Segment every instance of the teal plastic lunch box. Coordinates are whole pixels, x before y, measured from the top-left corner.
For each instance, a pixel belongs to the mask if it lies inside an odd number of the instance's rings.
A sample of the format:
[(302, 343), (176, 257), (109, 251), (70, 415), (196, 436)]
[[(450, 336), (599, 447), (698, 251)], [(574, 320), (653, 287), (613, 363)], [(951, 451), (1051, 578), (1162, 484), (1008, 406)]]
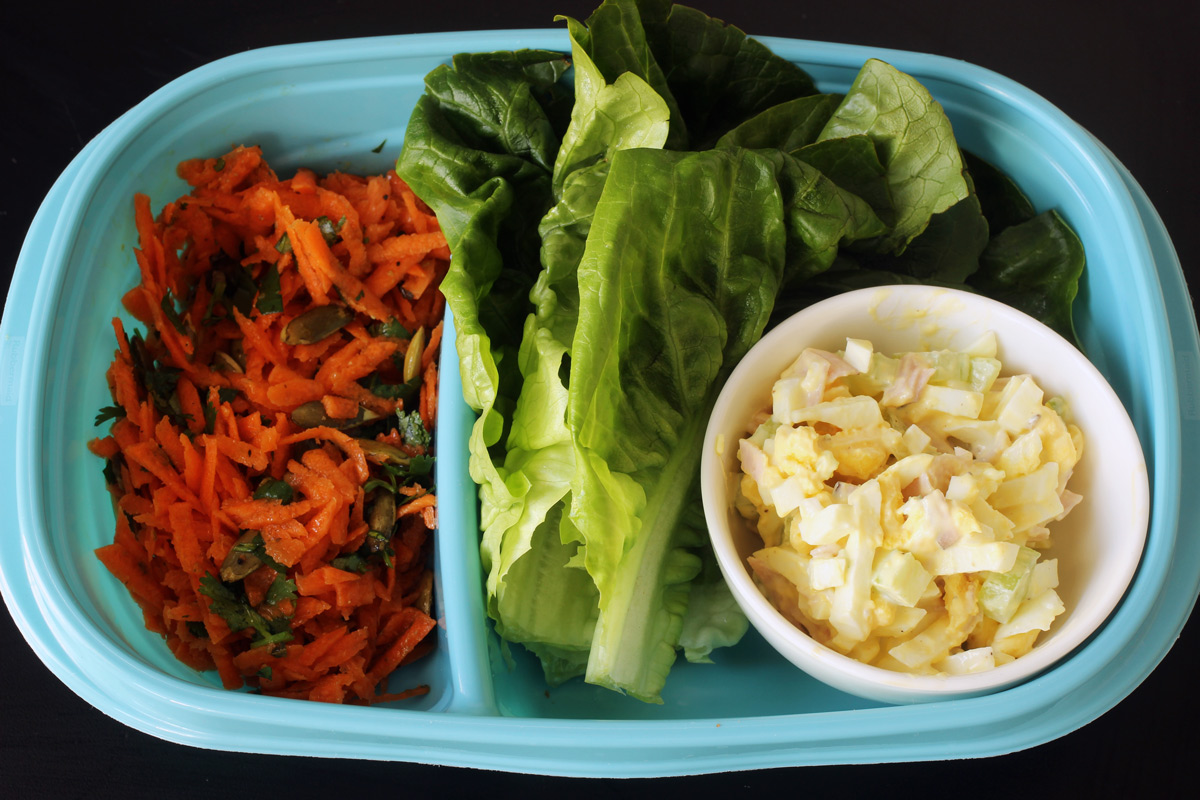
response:
[(1200, 478), (1200, 343), (1181, 268), (1160, 219), (1136, 183), (1102, 145), (1046, 101), (1003, 76), (955, 60), (905, 52), (772, 38), (761, 40), (810, 72), (824, 91), (844, 91), (867, 57), (880, 57), (921, 80), (948, 111), (962, 145), (1011, 173), (1039, 210), (1057, 208), (1084, 240), (1089, 264), (1075, 312), (1084, 348), (1126, 404), (1145, 449), (1152, 487), (1151, 527), (1137, 577), (1107, 625), (1067, 660), (1028, 683), (988, 696), (912, 706), (886, 706), (839, 693), (800, 673), (752, 632), (736, 647), (715, 654), (715, 665), (676, 664), (660, 705), (649, 705), (579, 682), (548, 690), (536, 662), (519, 648), (502, 648), (484, 615), (475, 490), (466, 473), (466, 438), (473, 417), (461, 398), (452, 334), (445, 337), (437, 448), (440, 521), (435, 555), (438, 644), (435, 655), (412, 666), (404, 684), (429, 683), (431, 692), (418, 700), (373, 707), (335, 706), (224, 691), (214, 673), (196, 673), (175, 660), (159, 637), (144, 630), (140, 611), (92, 553), (113, 538), (113, 516), (98, 460), (86, 450), (96, 410), (109, 402), (103, 373), (115, 346), (109, 323), (136, 277), (132, 196), (148, 192), (155, 208), (187, 191), (174, 169), (182, 158), (217, 155), (233, 144), (258, 144), (281, 175), (299, 166), (378, 173), (392, 166), (425, 74), (457, 52), (533, 47), (568, 50), (566, 32), (537, 30), (400, 36), (285, 46), (243, 53), (189, 73), (149, 97), (90, 142), (57, 181), (33, 222), (17, 264), (0, 331), (0, 449), (13, 455), (0, 465), (0, 503), (15, 510), (18, 525), (0, 538), (0, 586), (17, 624), (37, 654), (69, 687), (101, 711), (135, 728), (175, 742), (226, 750), (421, 762), (550, 774), (643, 777), (800, 765), (958, 758), (1004, 753), (1040, 744), (1080, 727), (1116, 705), (1152, 671), (1180, 632), (1197, 598), (1200, 575), (1200, 494), (1180, 490)]

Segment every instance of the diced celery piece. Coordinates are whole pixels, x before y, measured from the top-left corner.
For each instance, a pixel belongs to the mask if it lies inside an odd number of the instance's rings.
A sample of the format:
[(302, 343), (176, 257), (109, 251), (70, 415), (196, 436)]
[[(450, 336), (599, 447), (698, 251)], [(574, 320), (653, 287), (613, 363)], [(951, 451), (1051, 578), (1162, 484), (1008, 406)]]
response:
[(1001, 368), (1001, 362), (994, 358), (976, 357), (971, 359), (969, 381), (973, 390), (983, 392), (989, 391), (999, 375)]
[(966, 353), (948, 350), (938, 350), (927, 353), (929, 363), (934, 369), (934, 373), (930, 378), (930, 382), (940, 384), (969, 382), (971, 374), (971, 357)]
[(1064, 422), (1069, 424), (1073, 421), (1070, 406), (1064, 398), (1057, 396), (1046, 399), (1045, 405), (1056, 413)]
[(1003, 573), (989, 573), (980, 587), (978, 594), (979, 605), (987, 616), (1001, 623), (1009, 622), (1022, 602), (1026, 599), (1034, 568), (1038, 558), (1038, 553), (1027, 547), (1020, 547), (1013, 569)]
[(899, 361), (878, 352), (873, 352), (870, 357), (868, 369), (855, 375), (846, 376), (843, 381), (853, 394), (877, 396), (881, 394), (884, 390), (895, 378)]

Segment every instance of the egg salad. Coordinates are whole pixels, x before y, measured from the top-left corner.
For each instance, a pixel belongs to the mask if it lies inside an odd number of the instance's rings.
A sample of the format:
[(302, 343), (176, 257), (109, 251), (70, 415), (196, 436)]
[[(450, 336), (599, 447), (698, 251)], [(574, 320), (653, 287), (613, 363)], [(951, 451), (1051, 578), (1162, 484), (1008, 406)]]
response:
[(1083, 449), (1083, 438), (1062, 398), (1048, 398), (1030, 375), (1002, 376), (995, 335), (988, 333), (962, 351), (936, 350), (884, 355), (863, 339), (848, 339), (842, 352), (805, 349), (772, 386), (771, 406), (754, 419), (752, 435), (739, 441), (738, 511), (755, 526), (765, 545), (748, 559), (758, 584), (779, 611), (816, 640), (863, 663), (913, 674), (961, 674), (994, 668), (1027, 653), (1065, 607), (1058, 594), (1057, 560), (1041, 557), (1050, 544), (1050, 527), (1081, 500), (1066, 487)]

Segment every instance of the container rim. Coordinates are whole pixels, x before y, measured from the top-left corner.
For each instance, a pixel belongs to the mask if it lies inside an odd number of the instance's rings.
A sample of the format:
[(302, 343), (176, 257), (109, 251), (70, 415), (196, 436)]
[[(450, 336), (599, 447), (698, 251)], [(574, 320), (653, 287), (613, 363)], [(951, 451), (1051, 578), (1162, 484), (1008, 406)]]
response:
[[(958, 712), (991, 731), (985, 742), (964, 739), (936, 711), (942, 704), (717, 720), (594, 720), (524, 719), (519, 722), (529, 751), (560, 748), (558, 755), (525, 755), (515, 767), (512, 752), (496, 742), (496, 733), (512, 728), (513, 719), (391, 709), (381, 716), (390, 722), (391, 739), (380, 729), (369, 742), (347, 720), (362, 721), (361, 715), (306, 705), (307, 724), (296, 727), (288, 701), (226, 693), (168, 679), (137, 663), (91, 630), (89, 621), (64, 601), (70, 597), (48, 557), (24, 531), (38, 529), (42, 491), (25, 469), (3, 467), (6, 498), (15, 499), (22, 535), (0, 542), (0, 587), (23, 634), (46, 663), (75, 691), (109, 715), (151, 734), (197, 745), (239, 750), (408, 760), (565, 774), (663, 775), (800, 764), (829, 754), (803, 750), (803, 745), (825, 742), (848, 715), (860, 726), (869, 720), (874, 732), (837, 756), (845, 762), (928, 759), (929, 738), (916, 745), (890, 741), (898, 734), (918, 732), (945, 736), (944, 757), (963, 757), (1010, 751), (1053, 739), (1097, 717), (1133, 690), (1161, 659), (1173, 638), (1151, 637), (1148, 630), (1118, 636), (1161, 605), (1160, 587), (1143, 579), (1150, 558), (1156, 570), (1169, 564), (1178, 528), (1180, 487), (1179, 389), (1173, 363), (1156, 365), (1154, 460), (1176, 468), (1154, 474), (1151, 531), (1139, 576), (1109, 625), (1078, 653), (1089, 652), (1092, 666), (1075, 670), (1056, 669), (1030, 682), (994, 695), (953, 701)], [(30, 324), (60, 293), (62, 259), (100, 177), (133, 133), (191, 93), (252, 72), (383, 57), (396, 52), (440, 56), (470, 49), (528, 47), (566, 49), (565, 30), (526, 29), (401, 35), (275, 46), (229, 56), (179, 77), (118, 118), (80, 153), (48, 195), (19, 258), (4, 317), (4, 343), (22, 338), (15, 381), (16, 409), (3, 408), (3, 441), (14, 442), (15, 464), (37, 463), (35, 435), (43, 423), (35, 379), (45, 368), (48, 332)], [(755, 37), (784, 57), (806, 64), (823, 61), (835, 66), (859, 66), (865, 56), (890, 59), (912, 74), (955, 82), (1022, 107), (1046, 126), (1064, 134), (1126, 209), (1121, 235), (1137, 245), (1148, 268), (1139, 272), (1138, 294), (1157, 309), (1166, 306), (1161, 288), (1149, 285), (1155, 273), (1145, 223), (1118, 163), (1085, 131), (1041, 97), (1001, 75), (961, 60), (913, 52), (773, 37)], [(242, 717), (231, 701), (263, 713), (257, 721), (293, 726), (292, 735), (267, 741), (248, 731), (232, 742), (214, 742), (205, 730), (206, 719)], [(114, 657), (143, 693), (164, 703), (160, 711), (128, 687), (95, 681), (82, 666), (90, 658)], [(690, 759), (656, 760), (653, 755), (668, 733), (684, 734), (715, 753), (702, 764)], [(320, 752), (318, 735), (343, 732), (361, 735), (354, 752)], [(587, 748), (562, 747), (562, 737), (586, 730), (614, 735), (609, 741), (589, 740)], [(1172, 344), (1166, 313), (1147, 320), (1152, 340)], [(1056, 715), (1048, 722), (1046, 697), (1061, 698), (1086, 684), (1092, 689), (1075, 703), (1054, 702)], [(395, 739), (397, 727), (419, 732), (424, 744), (407, 747)], [(1174, 343), (1175, 352), (1197, 350), (1194, 337)], [(1163, 623), (1180, 630), (1187, 615)], [(1106, 669), (1121, 654), (1129, 655), (1118, 669)], [(794, 748), (782, 753), (775, 749), (782, 738)], [(585, 750), (604, 757), (580, 760)], [(496, 748), (494, 752), (472, 749), (472, 744)]]

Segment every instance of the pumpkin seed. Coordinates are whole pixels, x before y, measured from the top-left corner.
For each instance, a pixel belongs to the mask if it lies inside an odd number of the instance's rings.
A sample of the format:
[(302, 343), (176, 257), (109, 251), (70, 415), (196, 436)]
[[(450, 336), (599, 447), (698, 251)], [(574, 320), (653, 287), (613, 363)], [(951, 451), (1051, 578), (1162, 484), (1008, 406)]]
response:
[(391, 463), (401, 465), (407, 465), (410, 460), (410, 456), (398, 447), (372, 439), (358, 438), (357, 442), (368, 459), (377, 463)]
[(372, 552), (378, 552), (382, 550), (390, 539), (396, 518), (396, 507), (394, 497), (389, 491), (379, 491), (376, 495), (369, 509), (368, 522), (371, 531), (378, 532), (378, 536), (373, 535), (367, 538), (368, 549)]
[(331, 418), (326, 414), (323, 404), (319, 401), (310, 401), (295, 408), (290, 415), (291, 421), (302, 428), (328, 427), (340, 430), (346, 430), (378, 419), (380, 415), (370, 410), (360, 406), (357, 415), (351, 418)]
[(218, 351), (214, 353), (214, 360), (219, 367), (226, 371), (236, 373), (243, 373), (244, 371), (242, 367), (233, 356), (223, 351)]
[(245, 578), (252, 573), (262, 565), (262, 561), (254, 554), (246, 551), (244, 547), (250, 544), (260, 533), (255, 530), (247, 530), (238, 539), (228, 553), (220, 568), (220, 577), (222, 581), (228, 583)]
[(426, 336), (426, 331), (423, 325), (413, 334), (405, 353), (403, 373), (404, 382), (407, 383), (419, 375), (422, 355), (425, 348)]
[(294, 318), (284, 329), (281, 334), (281, 342), (290, 345), (313, 344), (338, 331), (354, 319), (355, 313), (346, 307), (333, 305), (325, 305), (316, 307)]

